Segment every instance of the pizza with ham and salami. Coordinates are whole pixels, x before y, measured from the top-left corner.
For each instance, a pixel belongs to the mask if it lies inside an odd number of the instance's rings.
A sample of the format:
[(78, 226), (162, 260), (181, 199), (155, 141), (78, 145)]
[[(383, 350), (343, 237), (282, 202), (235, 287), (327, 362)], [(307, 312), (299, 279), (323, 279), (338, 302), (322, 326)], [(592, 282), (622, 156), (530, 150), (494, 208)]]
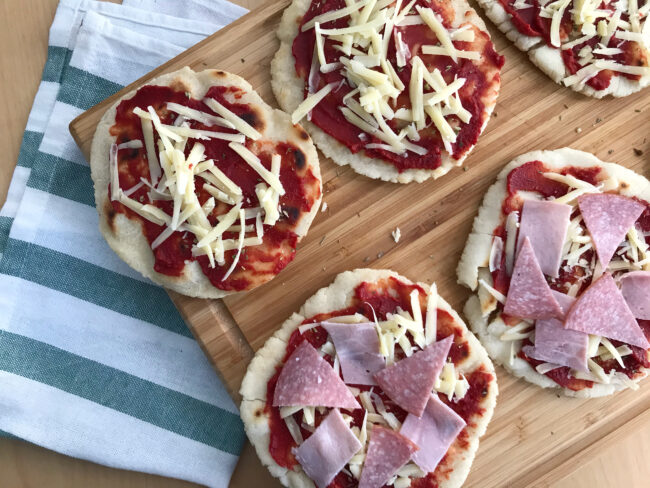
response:
[(626, 388), (638, 389), (638, 383), (650, 370), (650, 182), (642, 176), (617, 164), (603, 162), (588, 153), (566, 148), (553, 151), (535, 151), (518, 157), (504, 168), (486, 195), (458, 266), (458, 280), (476, 293), (466, 302), (465, 316), (492, 358), (514, 374), (540, 386), (560, 388), (568, 396), (591, 397), (607, 395)]
[(247, 434), (262, 461), (285, 486), (296, 487), (340, 488), (347, 487), (379, 488), (384, 486), (446, 488), (461, 486), (467, 476), (479, 443), (492, 416), (498, 392), (494, 368), (486, 352), (458, 315), (438, 293), (435, 286), (412, 282), (391, 271), (361, 269), (340, 274), (331, 285), (318, 291), (270, 337), (251, 362), (242, 384), (240, 410)]
[(284, 13), (278, 32), (281, 45), (271, 65), (273, 91), (281, 107), (291, 115), (295, 124), (305, 118), (304, 124), (321, 151), (339, 165), (350, 165), (356, 172), (372, 178), (402, 183), (440, 177), (462, 163), (477, 142), (495, 106), (500, 87), (500, 72), (505, 59), (496, 52), (483, 21), (465, 0), (294, 0)]
[(155, 282), (185, 295), (216, 299), (239, 291), (249, 290), (270, 280), (293, 259), (298, 242), (306, 233), (320, 205), (322, 192), (318, 156), (309, 135), (299, 126), (292, 124), (289, 116), (268, 106), (246, 81), (237, 76), (217, 70), (197, 72), (185, 69), (162, 76), (125, 95), (108, 110), (97, 127), (91, 150), (91, 167), (101, 231), (110, 246), (127, 264)]
[(521, 50), (527, 52), (532, 62), (556, 82), (589, 96), (600, 98), (606, 95), (621, 97), (638, 91), (650, 84), (650, 24), (647, 20), (650, 12), (650, 0), (477, 0), (486, 14), (511, 41)]

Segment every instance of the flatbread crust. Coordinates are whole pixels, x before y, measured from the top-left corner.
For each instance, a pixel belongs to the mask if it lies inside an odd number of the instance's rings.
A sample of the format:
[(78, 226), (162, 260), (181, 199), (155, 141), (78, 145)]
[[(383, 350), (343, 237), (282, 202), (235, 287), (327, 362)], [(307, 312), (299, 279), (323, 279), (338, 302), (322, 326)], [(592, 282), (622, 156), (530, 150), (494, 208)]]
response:
[[(138, 222), (118, 213), (109, 220), (109, 212), (112, 208), (107, 191), (110, 179), (110, 173), (108, 157), (110, 146), (117, 139), (108, 132), (115, 122), (116, 110), (122, 100), (131, 98), (136, 92), (137, 88), (122, 97), (109, 108), (98, 124), (92, 143), (90, 160), (91, 174), (94, 184), (96, 205), (99, 215), (99, 228), (109, 245), (121, 259), (144, 276), (159, 284), (184, 295), (203, 298), (220, 298), (237, 292), (222, 290), (213, 286), (196, 261), (187, 263), (181, 276), (170, 276), (156, 272), (153, 268), (154, 256)], [(299, 125), (293, 125), (288, 115), (267, 105), (248, 82), (239, 76), (218, 70), (205, 70), (197, 73), (187, 67), (153, 79), (146, 85), (171, 86), (189, 92), (193, 98), (201, 99), (213, 85), (237, 86), (246, 92), (240, 101), (252, 106), (261, 118), (264, 129), (262, 133), (264, 139), (278, 142), (287, 141), (299, 148), (305, 156), (307, 166), (320, 182), (321, 178), (317, 152), (310, 138)], [(305, 236), (318, 210), (322, 197), (322, 191), (308, 213), (303, 213), (294, 232), (299, 236), (298, 240)]]
[[(466, 158), (471, 153), (472, 147), (457, 161), (443, 150), (442, 157), (442, 164), (434, 170), (420, 169), (409, 169), (400, 173), (393, 165), (376, 158), (370, 158), (361, 152), (354, 154), (345, 146), (311, 122), (304, 120), (303, 124), (323, 154), (341, 166), (349, 165), (358, 173), (371, 178), (397, 183), (422, 182), (430, 178), (436, 179), (444, 175), (454, 168), (461, 166)], [(304, 81), (296, 73), (292, 47), (294, 40), (297, 35), (301, 20), (311, 4), (311, 0), (294, 0), (284, 12), (277, 34), (282, 44), (271, 62), (272, 89), (281, 108), (291, 114), (304, 99)], [(465, 0), (450, 0), (456, 15), (454, 26), (458, 26), (462, 22), (470, 22), (489, 35), (487, 28), (483, 20)], [(499, 88), (498, 86), (490, 100), (485, 100), (485, 120), (480, 132), (484, 131), (496, 104)]]
[[(563, 78), (570, 75), (566, 70), (560, 50), (547, 46), (541, 38), (528, 36), (519, 32), (504, 8), (497, 0), (477, 0), (487, 16), (514, 45), (522, 51), (527, 53), (531, 61), (554, 81), (560, 85)], [(577, 92), (596, 98), (602, 98), (608, 95), (616, 97), (624, 97), (639, 91), (650, 84), (650, 75), (646, 75), (637, 81), (631, 80), (621, 76), (613, 76), (609, 86), (603, 90), (596, 90), (586, 84), (582, 86), (572, 85), (570, 88)]]
[[(604, 162), (589, 153), (569, 148), (562, 149), (547, 151), (533, 151), (519, 156), (505, 166), (499, 174), (495, 183), (488, 189), (473, 225), (457, 269), (458, 282), (476, 292), (467, 301), (464, 308), (464, 315), (468, 320), (471, 329), (478, 337), (494, 361), (516, 376), (544, 388), (559, 388), (566, 396), (586, 398), (605, 396), (630, 387), (630, 380), (623, 373), (616, 373), (610, 385), (595, 383), (592, 388), (576, 391), (560, 387), (550, 378), (537, 372), (526, 360), (516, 357), (512, 365), (508, 363), (510, 345), (499, 339), (506, 326), (495, 317), (483, 316), (479, 295), (482, 289), (478, 285), (478, 278), (487, 271), (492, 243), (492, 232), (501, 223), (504, 216), (501, 209), (502, 203), (507, 195), (507, 177), (512, 170), (530, 161), (539, 160), (552, 169), (561, 169), (565, 167), (588, 167), (599, 166), (610, 176), (617, 178), (619, 182), (619, 194), (631, 197), (635, 196), (650, 202), (650, 182), (644, 177), (631, 170), (617, 164)], [(638, 382), (650, 373), (649, 369), (641, 368), (643, 374), (633, 381)]]
[[(332, 284), (320, 290), (306, 301), (299, 311), (286, 320), (283, 324), (256, 354), (249, 366), (240, 389), (241, 398), (240, 413), (249, 439), (254, 446), (260, 459), (268, 468), (272, 475), (279, 479), (284, 486), (297, 488), (314, 487), (313, 482), (308, 478), (299, 465), (290, 470), (280, 466), (274, 461), (269, 452), (269, 416), (264, 410), (266, 403), (267, 385), (285, 355), (287, 342), (291, 335), (305, 319), (321, 313), (342, 309), (349, 306), (356, 287), (363, 282), (375, 282), (383, 278), (394, 277), (408, 284), (413, 282), (392, 271), (386, 270), (359, 269), (339, 274)], [(480, 437), (484, 435), (495, 408), (498, 390), (494, 368), (485, 350), (475, 336), (469, 331), (461, 318), (439, 294), (437, 307), (448, 312), (463, 331), (463, 337), (470, 345), (470, 355), (456, 366), (462, 372), (471, 372), (482, 365), (494, 378), (486, 396), (479, 403), (484, 409), (484, 414), (466, 427), (468, 434), (468, 446), (464, 449), (457, 445), (457, 441), (449, 448), (464, 453), (454, 457), (453, 462), (445, 461), (445, 471), (449, 472), (449, 477), (440, 483), (440, 488), (454, 488), (462, 486), (468, 474), (479, 444)], [(416, 283), (428, 292), (430, 288), (426, 283)]]

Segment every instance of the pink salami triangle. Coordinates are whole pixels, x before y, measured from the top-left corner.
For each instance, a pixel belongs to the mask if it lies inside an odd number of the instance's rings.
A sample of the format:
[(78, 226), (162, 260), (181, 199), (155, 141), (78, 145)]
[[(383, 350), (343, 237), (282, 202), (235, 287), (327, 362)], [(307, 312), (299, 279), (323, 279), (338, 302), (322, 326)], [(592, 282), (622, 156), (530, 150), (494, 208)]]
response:
[(374, 375), (374, 379), (386, 394), (399, 406), (406, 411), (420, 417), (422, 414), (430, 396), (435, 382), (439, 375), (445, 362), (454, 337), (449, 336), (442, 340), (431, 344), (424, 349), (389, 366)]
[(382, 488), (398, 470), (408, 462), (412, 455), (418, 448), (412, 441), (397, 432), (376, 424), (372, 429), (366, 457), (358, 487), (363, 488)]
[(605, 273), (584, 292), (576, 301), (567, 314), (564, 325), (565, 328), (575, 330), (616, 340), (645, 349), (650, 348), (650, 344), (626, 303), (613, 278), (609, 273)]
[(344, 383), (328, 362), (323, 359), (309, 342), (303, 341), (286, 361), (279, 376), (274, 395), (273, 406), (318, 406), (351, 409), (360, 408), (359, 404)]
[(602, 268), (606, 269), (620, 243), (624, 240), (626, 234), (643, 212), (645, 208), (643, 204), (625, 196), (607, 193), (581, 195), (578, 199), (579, 208), (584, 221), (594, 243)]
[(527, 319), (538, 319), (563, 318), (563, 313), (557, 301), (554, 297), (536, 259), (530, 240), (526, 237), (518, 254), (513, 271), (503, 313), (517, 317)]

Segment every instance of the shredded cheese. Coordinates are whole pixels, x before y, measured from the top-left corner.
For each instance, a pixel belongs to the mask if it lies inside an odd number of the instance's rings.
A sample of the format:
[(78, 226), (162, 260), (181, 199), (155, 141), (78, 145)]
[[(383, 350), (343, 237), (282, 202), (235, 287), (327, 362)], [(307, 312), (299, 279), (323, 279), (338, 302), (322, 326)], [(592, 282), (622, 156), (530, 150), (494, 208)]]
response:
[(436, 284), (431, 284), (427, 301), (427, 307), (425, 323), (425, 343), (430, 344), (436, 341), (437, 333), (437, 308), (438, 296)]
[(519, 216), (518, 212), (514, 211), (508, 214), (506, 221), (506, 237), (505, 252), (506, 254), (505, 259), (506, 271), (509, 277), (511, 276), (514, 267), (515, 251), (519, 221)]
[(204, 98), (203, 101), (210, 109), (217, 113), (232, 125), (245, 136), (253, 140), (259, 140), (262, 136), (260, 133), (243, 119), (232, 112), (216, 100), (211, 98)]
[(505, 295), (504, 295), (500, 292), (487, 283), (484, 279), (479, 279), (478, 281), (481, 286), (500, 303), (505, 304), (506, 299)]

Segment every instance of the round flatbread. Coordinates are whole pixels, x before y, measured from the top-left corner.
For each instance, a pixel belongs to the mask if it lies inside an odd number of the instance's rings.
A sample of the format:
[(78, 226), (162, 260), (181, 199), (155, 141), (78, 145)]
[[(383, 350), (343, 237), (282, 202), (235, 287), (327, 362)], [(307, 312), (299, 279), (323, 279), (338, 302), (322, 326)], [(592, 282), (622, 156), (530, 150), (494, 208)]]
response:
[[(628, 317), (635, 304), (628, 297), (627, 306), (616, 286), (601, 290), (611, 275), (618, 284), (628, 274), (650, 269), (648, 247), (650, 231), (650, 184), (646, 178), (617, 164), (603, 162), (591, 154), (567, 148), (551, 151), (534, 151), (518, 157), (506, 166), (487, 192), (475, 221), (458, 267), (458, 281), (476, 292), (467, 302), (464, 311), (471, 327), (494, 360), (515, 375), (544, 388), (560, 388), (567, 396), (594, 397), (607, 395), (626, 388), (638, 389), (637, 383), (649, 373), (648, 349), (630, 344), (629, 340), (616, 340), (612, 319), (603, 320), (608, 325), (600, 335), (595, 333), (598, 322), (620, 307), (619, 317)], [(503, 312), (506, 305), (521, 292), (531, 291), (530, 296), (522, 302), (533, 308), (546, 305), (549, 289), (566, 314), (556, 319), (554, 330), (546, 321), (538, 331), (540, 319), (509, 316)], [(531, 242), (543, 279), (535, 285), (536, 273), (529, 264), (526, 274), (516, 270), (526, 237)], [(588, 371), (528, 357), (545, 347), (563, 361), (587, 360)], [(575, 336), (573, 318), (586, 303), (590, 309), (589, 320), (582, 320), (583, 325), (592, 329), (590, 338)], [(650, 336), (650, 322), (638, 315), (620, 326), (631, 327), (639, 337)], [(613, 257), (604, 268), (600, 263), (608, 241), (614, 242)], [(553, 337), (547, 337), (550, 329), (563, 341), (576, 347), (572, 350), (557, 344), (552, 348)], [(621, 366), (609, 351), (612, 343), (620, 354)], [(516, 290), (510, 290), (516, 274)], [(626, 217), (628, 207), (632, 208), (631, 218)], [(568, 302), (567, 312), (561, 302)], [(537, 344), (537, 335), (544, 338)], [(554, 220), (565, 224), (551, 224)], [(590, 210), (596, 204), (596, 213)]]
[(155, 282), (185, 295), (206, 298), (218, 298), (240, 291), (249, 290), (270, 280), (293, 259), (297, 244), (306, 233), (319, 208), (322, 190), (318, 157), (310, 137), (300, 126), (294, 125), (286, 114), (267, 105), (244, 78), (218, 70), (207, 70), (197, 73), (187, 68), (161, 76), (122, 97), (103, 116), (96, 130), (91, 151), (91, 170), (101, 231), (110, 246), (127, 264)]
[(539, 2), (527, 2), (523, 0), (478, 0), (488, 17), (518, 48), (527, 53), (533, 63), (557, 83), (569, 86), (575, 91), (597, 98), (609, 95), (621, 97), (637, 92), (650, 84), (650, 67), (649, 63), (650, 45), (648, 38), (650, 24), (645, 28), (648, 11), (648, 1), (618, 3), (606, 2), (603, 8), (592, 2), (575, 2), (559, 0), (541, 7)]
[[(294, 0), (285, 11), (277, 33), (282, 43), (271, 64), (272, 86), (279, 105), (297, 119), (306, 117), (304, 124), (321, 151), (339, 165), (349, 165), (357, 172), (372, 178), (401, 183), (437, 178), (463, 163), (484, 129), (494, 108), (500, 87), (500, 71), (505, 59), (495, 52), (484, 22), (465, 0), (399, 2), (374, 8), (369, 2), (354, 3), (363, 10), (358, 11), (341, 1)], [(303, 105), (318, 99), (314, 107)], [(317, 36), (315, 23), (320, 18)]]
[[(493, 412), (498, 392), (494, 369), (485, 351), (457, 314), (434, 288), (422, 283), (414, 283), (392, 271), (360, 269), (339, 274), (332, 284), (320, 290), (286, 321), (255, 355), (244, 378), (240, 392), (243, 398), (240, 409), (247, 434), (262, 461), (285, 486), (298, 487), (314, 486), (294, 455), (297, 444), (281, 415), (287, 411), (273, 406), (276, 387), (285, 362), (298, 345), (309, 342), (332, 364), (337, 353), (333, 346), (334, 336), (328, 336), (321, 321), (348, 323), (353, 325), (371, 327), (376, 313), (380, 342), (386, 345), (385, 351), (380, 348), (383, 369), (387, 363), (394, 364), (404, 357), (404, 349), (385, 333), (392, 328), (389, 322), (396, 319), (390, 315), (400, 313), (402, 324), (410, 324), (413, 319), (413, 300), (417, 300), (420, 310), (414, 313), (421, 327), (431, 326), (427, 305), (435, 302), (437, 309), (437, 335), (429, 347), (440, 345), (447, 338), (447, 348), (454, 337), (448, 354), (443, 351), (440, 365), (443, 369), (434, 393), (453, 410), (452, 416), (460, 415), (466, 423), (435, 470), (429, 473), (422, 471), (412, 460), (398, 472), (398, 476), (427, 477), (421, 486), (458, 487), (462, 485), (469, 471), (481, 437), (485, 432)], [(381, 415), (369, 415), (364, 438), (360, 428), (363, 422), (362, 410), (341, 410), (344, 416), (353, 415), (352, 430), (362, 441), (362, 449), (333, 480), (336, 486), (350, 486), (358, 482), (366, 452), (366, 441), (372, 434), (373, 425), (381, 425), (397, 432), (407, 413), (389, 399), (379, 386), (358, 385), (348, 386), (339, 381), (366, 409), (369, 400), (376, 412), (391, 412), (387, 423)], [(314, 429), (305, 423), (307, 411), (298, 407), (289, 418), (306, 441)], [(418, 342), (426, 336), (426, 330), (420, 329), (421, 336), (417, 340), (411, 331), (406, 334), (411, 352), (419, 350)], [(316, 408), (314, 422), (316, 426), (332, 408)], [(323, 390), (327, 389), (329, 379), (322, 377)], [(347, 377), (345, 366), (342, 362), (343, 377)], [(378, 407), (377, 397), (385, 399)], [(342, 355), (344, 346), (338, 343)], [(397, 479), (392, 475), (390, 485)]]

